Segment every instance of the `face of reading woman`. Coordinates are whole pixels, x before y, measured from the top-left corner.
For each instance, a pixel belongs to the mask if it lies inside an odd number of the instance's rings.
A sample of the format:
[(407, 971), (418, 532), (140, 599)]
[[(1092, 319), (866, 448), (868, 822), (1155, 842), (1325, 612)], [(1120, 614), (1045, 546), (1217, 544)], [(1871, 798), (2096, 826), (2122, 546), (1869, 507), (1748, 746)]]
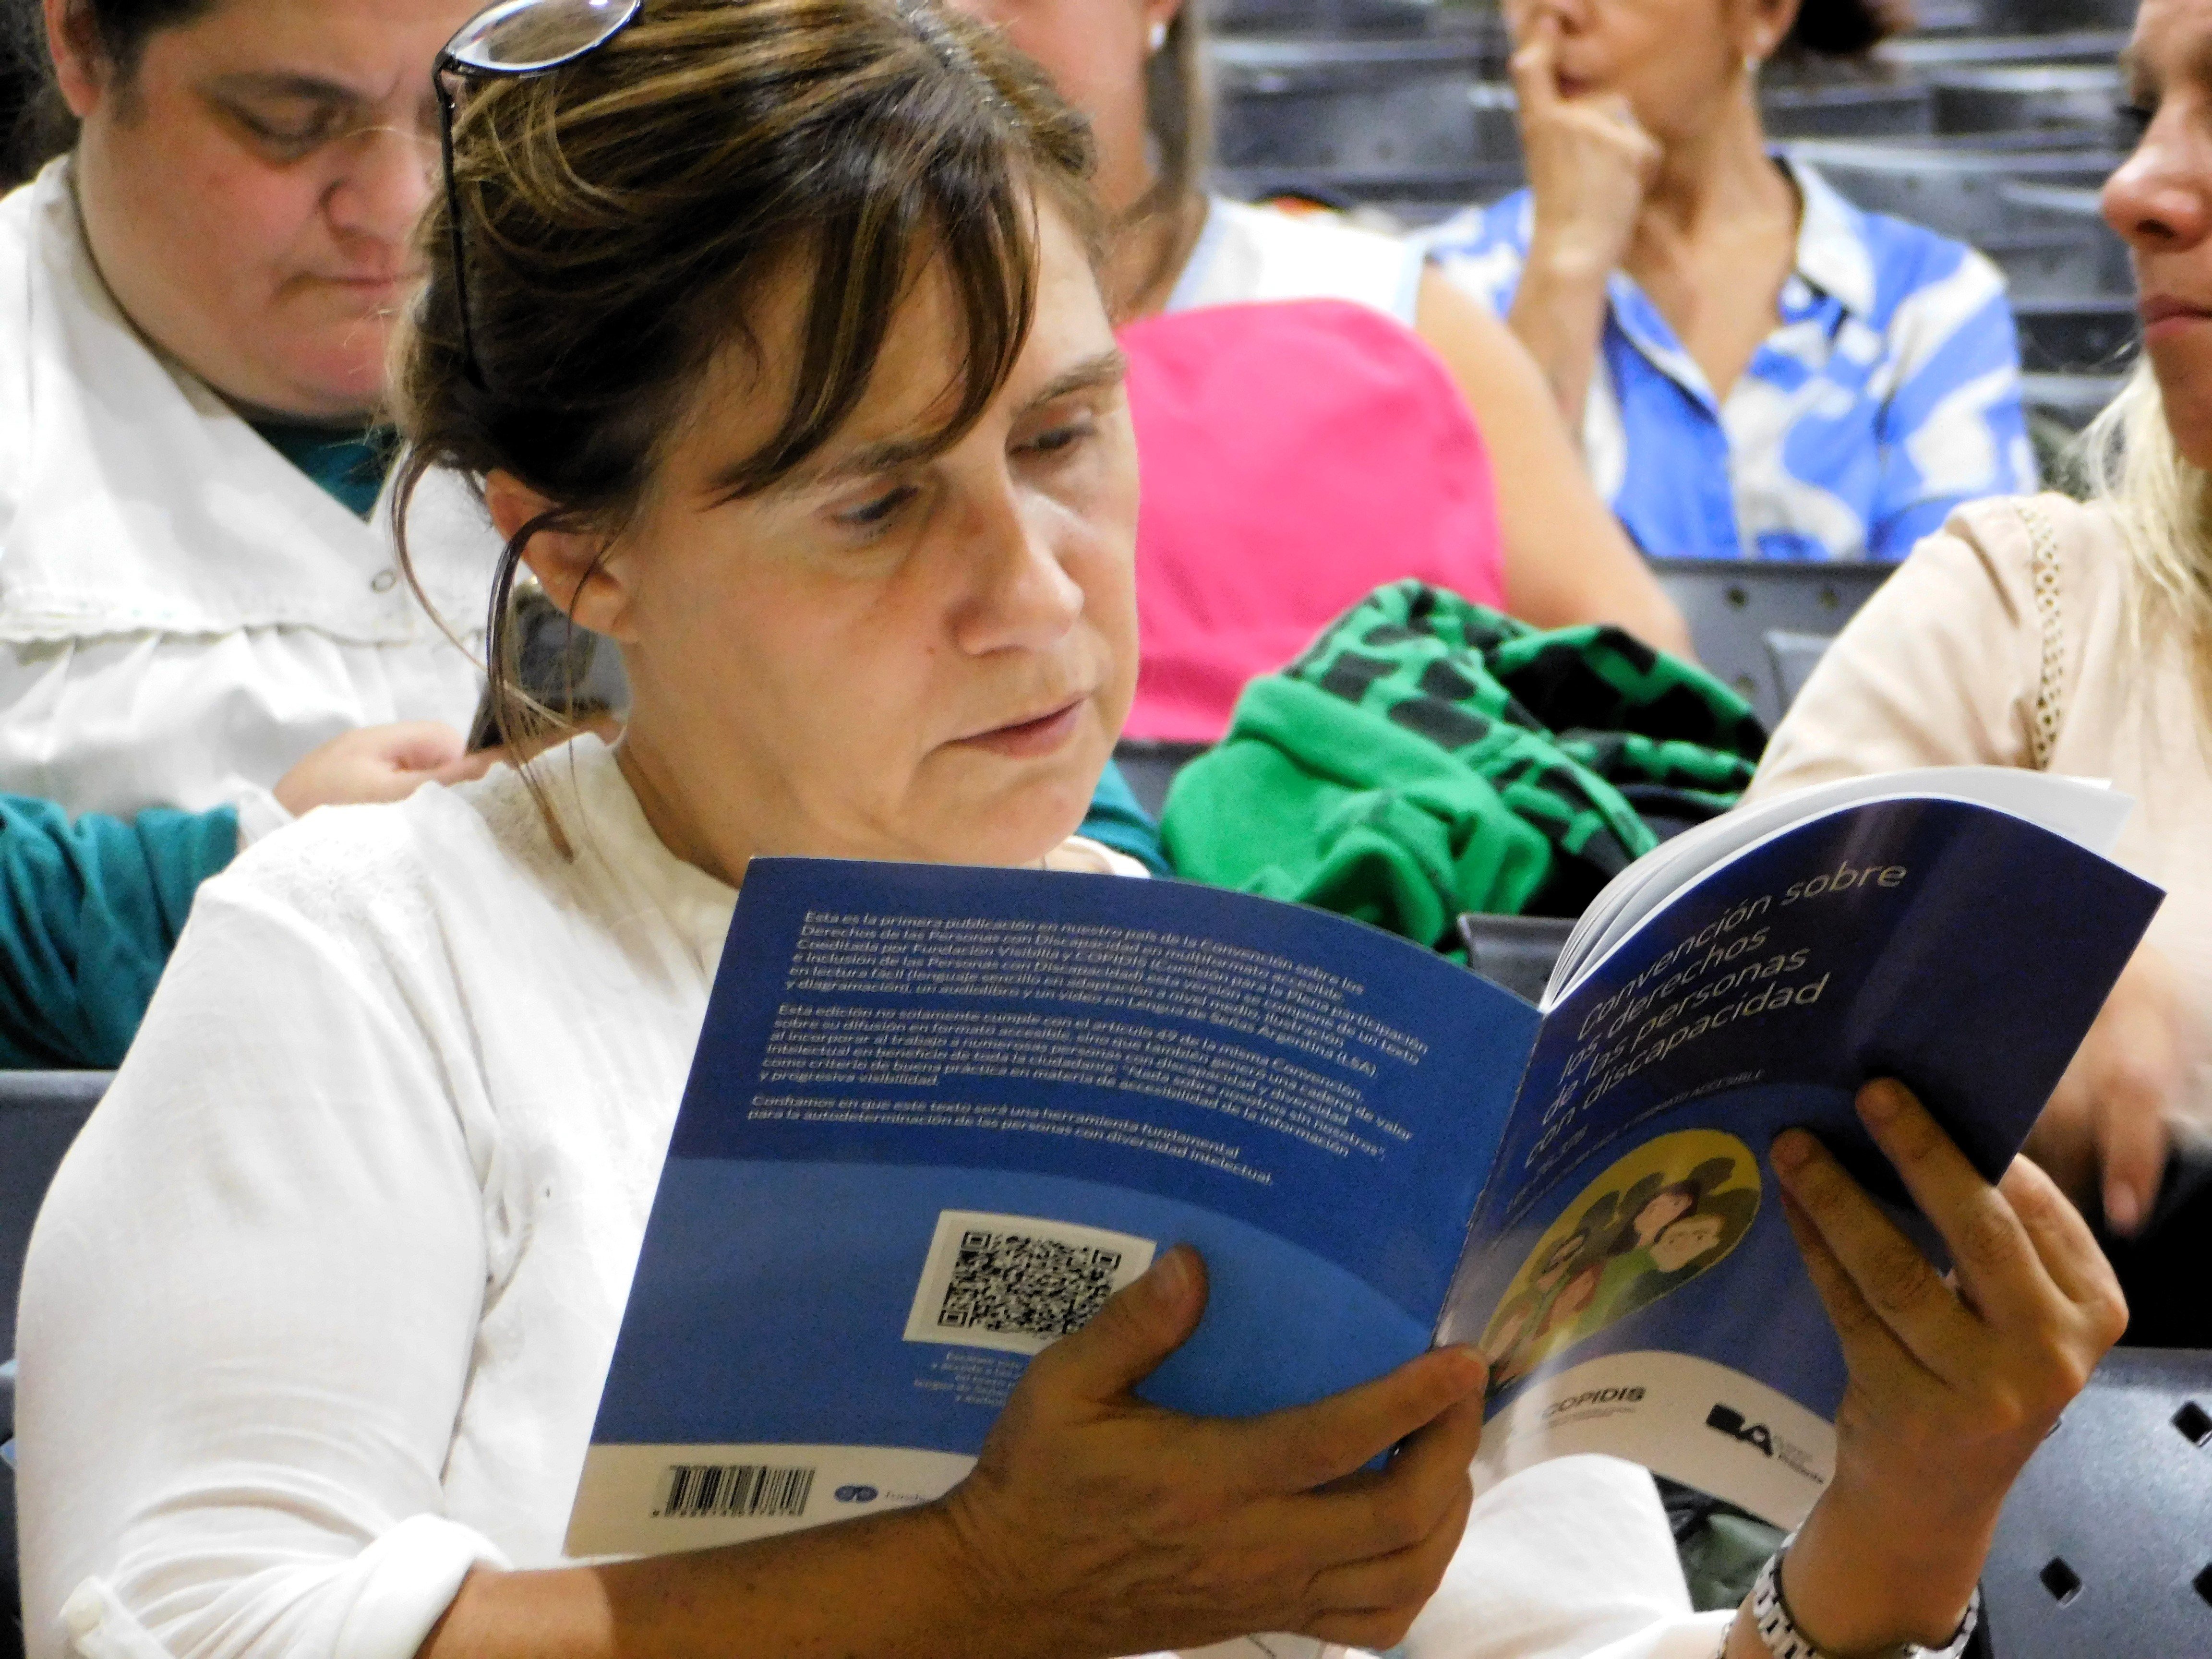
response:
[(2212, 0), (2144, 0), (2124, 63), (2129, 104), (2145, 123), (2137, 147), (2105, 185), (2103, 204), (2106, 219), (2130, 246), (2144, 324), (2144, 348), (2157, 379), (2170, 428), (2183, 454), (2199, 468), (2212, 468)]
[[(1083, 246), (1054, 211), (1042, 210), (1036, 319), (1013, 371), (976, 425), (942, 453), (925, 453), (942, 419), (963, 345), (951, 293), (934, 268), (925, 270), (897, 317), (862, 404), (823, 449), (766, 493), (734, 498), (719, 480), (769, 438), (790, 396), (790, 364), (772, 348), (763, 363), (732, 348), (710, 373), (631, 524), (611, 541), (541, 534), (530, 547), (531, 563), (556, 598), (574, 590), (576, 619), (618, 640), (634, 696), (623, 762), (657, 831), (681, 857), (733, 881), (752, 854), (790, 854), (1013, 865), (1041, 859), (1079, 824), (1132, 698), (1136, 657), (1133, 570), (1138, 478), (1119, 354)], [(764, 295), (747, 320), (755, 338), (798, 340), (802, 301), (795, 283)], [(541, 504), (511, 479), (495, 473), (486, 493), (507, 534)]]

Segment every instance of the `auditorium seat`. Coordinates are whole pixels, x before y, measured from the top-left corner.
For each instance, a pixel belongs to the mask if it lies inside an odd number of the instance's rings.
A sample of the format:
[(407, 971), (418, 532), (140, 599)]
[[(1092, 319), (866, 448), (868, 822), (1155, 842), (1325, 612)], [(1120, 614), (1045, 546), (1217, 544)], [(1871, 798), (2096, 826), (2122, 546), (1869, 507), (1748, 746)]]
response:
[[(0, 1355), (13, 1356), (18, 1290), (31, 1230), (47, 1187), (67, 1150), (107, 1086), (112, 1074), (95, 1072), (0, 1072)], [(4, 1595), (7, 1615), (0, 1623), (0, 1659), (11, 1659), (21, 1652), (20, 1598), (17, 1588), (15, 1509), (14, 1490), (14, 1366), (10, 1358), (0, 1389), (0, 1461), (7, 1466), (0, 1474), (0, 1595)]]
[(2212, 1351), (2124, 1348), (2110, 1355), (2029, 1462), (2005, 1506), (1983, 1580), (1990, 1659), (2074, 1659), (2085, 1655), (2177, 1656), (2212, 1654)]
[(1745, 697), (1770, 730), (1777, 724), (1823, 648), (1896, 567), (1884, 562), (1654, 559), (1651, 562), (1661, 584), (1688, 623), (1698, 660)]

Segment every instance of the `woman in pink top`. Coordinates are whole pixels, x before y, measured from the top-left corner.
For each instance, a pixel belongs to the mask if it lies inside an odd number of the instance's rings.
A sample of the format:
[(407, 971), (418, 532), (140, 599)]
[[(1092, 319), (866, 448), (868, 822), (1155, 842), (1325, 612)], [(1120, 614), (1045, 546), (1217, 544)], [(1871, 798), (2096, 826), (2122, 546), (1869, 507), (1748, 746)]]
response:
[(1136, 560), (1141, 670), (1127, 735), (1152, 740), (1210, 742), (1221, 737), (1243, 684), (1294, 659), (1322, 626), (1380, 582), (1412, 575), (1496, 608), (1506, 605), (1501, 539), (1491, 464), (1480, 436), (1444, 366), (1408, 329), (1370, 308), (1335, 300), (1208, 307), (1136, 322), (1118, 335), (1129, 361), (1128, 396), (1145, 469)]
[[(1431, 353), (1470, 426), (1478, 422), (1498, 464), (1482, 481), (1448, 481), (1452, 489), (1496, 489), (1494, 522), (1486, 531), (1513, 613), (1543, 627), (1614, 622), (1661, 648), (1687, 650), (1687, 629), (1592, 485), (1540, 370), (1501, 320), (1425, 265), (1419, 248), (1322, 215), (1308, 218), (1208, 197), (1200, 186), (1208, 150), (1199, 17), (1183, 0), (948, 0), (951, 4), (1000, 26), (1090, 119), (1100, 155), (1096, 185), (1118, 233), (1104, 275), (1115, 315), (1144, 321), (1137, 339), (1150, 351), (1156, 325), (1193, 343), (1173, 354), (1188, 361), (1211, 331), (1203, 313), (1254, 301), (1350, 301), (1405, 325), (1401, 344)], [(1237, 617), (1218, 648), (1254, 672), (1283, 664), (1248, 658), (1252, 636), (1234, 603), (1250, 584), (1245, 567), (1283, 574), (1266, 596), (1269, 613), (1302, 619), (1291, 655), (1361, 592), (1388, 580), (1427, 573), (1425, 530), (1407, 550), (1374, 538), (1329, 544), (1316, 526), (1363, 514), (1378, 493), (1318, 440), (1361, 395), (1301, 355), (1312, 326), (1285, 322), (1271, 347), (1248, 337), (1257, 319), (1224, 326), (1239, 361), (1265, 362), (1265, 374), (1241, 388), (1223, 376), (1208, 383), (1218, 428), (1175, 422), (1136, 405), (1147, 501), (1139, 580), (1176, 562), (1189, 605), (1146, 599), (1144, 650), (1199, 640), (1213, 618)], [(1246, 479), (1245, 507), (1261, 517), (1316, 526), (1304, 555), (1250, 529), (1224, 538), (1225, 516), (1186, 495), (1192, 479), (1215, 504), (1226, 491), (1204, 481), (1217, 473)], [(1212, 696), (1200, 721), (1177, 692), (1173, 718), (1156, 702), (1149, 674), (1127, 732), (1133, 738), (1218, 738), (1234, 697)], [(1330, 553), (1354, 580), (1330, 585), (1327, 601), (1291, 588), (1287, 573), (1316, 568)], [(1495, 603), (1462, 574), (1443, 585)], [(1276, 440), (1271, 451), (1252, 441), (1264, 428)], [(1155, 532), (1171, 525), (1176, 533), (1166, 547)], [(1292, 419), (1302, 401), (1313, 421)]]

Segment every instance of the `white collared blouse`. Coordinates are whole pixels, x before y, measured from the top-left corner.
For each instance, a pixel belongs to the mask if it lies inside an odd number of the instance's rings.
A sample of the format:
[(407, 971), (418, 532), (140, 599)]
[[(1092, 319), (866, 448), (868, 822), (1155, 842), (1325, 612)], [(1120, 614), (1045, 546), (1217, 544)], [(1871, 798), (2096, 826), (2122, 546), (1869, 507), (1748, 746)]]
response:
[[(325, 808), (252, 849), (206, 885), (130, 1057), (60, 1170), (31, 1243), (23, 1285), (17, 1413), (26, 1644), (30, 1659), (410, 1659), (474, 1565), (556, 1565), (665, 1149), (734, 908), (736, 891), (672, 856), (653, 832), (610, 749), (588, 736), (537, 763), (575, 854), (562, 857), (515, 772), (386, 806)], [(1412, 1659), (1711, 1659), (1727, 1616), (1692, 1614), (1656, 1490), (1641, 1469), (1579, 1456), (1510, 1477), (1480, 1500), (1453, 1574), (1412, 1638)], [(1133, 862), (1071, 841), (1053, 866), (1137, 874)]]
[(426, 589), (462, 641), (449, 640), (408, 588), (381, 508), (367, 524), (324, 493), (202, 381), (151, 347), (116, 306), (84, 240), (64, 157), (0, 201), (0, 792), (52, 799), (72, 812), (131, 813), (154, 804), (205, 811), (264, 791), (309, 749), (349, 728), (428, 718), (466, 729), (481, 693), (478, 653), (496, 538), (481, 509), (457, 479), (433, 477), (410, 521), (410, 547)]

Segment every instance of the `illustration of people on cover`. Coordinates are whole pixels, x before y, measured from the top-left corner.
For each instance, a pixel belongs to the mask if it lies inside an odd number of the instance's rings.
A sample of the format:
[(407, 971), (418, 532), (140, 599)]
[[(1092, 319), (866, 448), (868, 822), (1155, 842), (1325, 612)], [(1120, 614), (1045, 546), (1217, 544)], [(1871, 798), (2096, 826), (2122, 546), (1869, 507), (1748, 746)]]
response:
[(1491, 1367), (1490, 1392), (1493, 1396), (1573, 1344), (1662, 1297), (1723, 1261), (1748, 1231), (1759, 1210), (1760, 1187), (1756, 1158), (1741, 1140), (1717, 1131), (1693, 1128), (1659, 1137), (1624, 1155), (1595, 1179), (1540, 1238), (1492, 1315), (1480, 1345)]

